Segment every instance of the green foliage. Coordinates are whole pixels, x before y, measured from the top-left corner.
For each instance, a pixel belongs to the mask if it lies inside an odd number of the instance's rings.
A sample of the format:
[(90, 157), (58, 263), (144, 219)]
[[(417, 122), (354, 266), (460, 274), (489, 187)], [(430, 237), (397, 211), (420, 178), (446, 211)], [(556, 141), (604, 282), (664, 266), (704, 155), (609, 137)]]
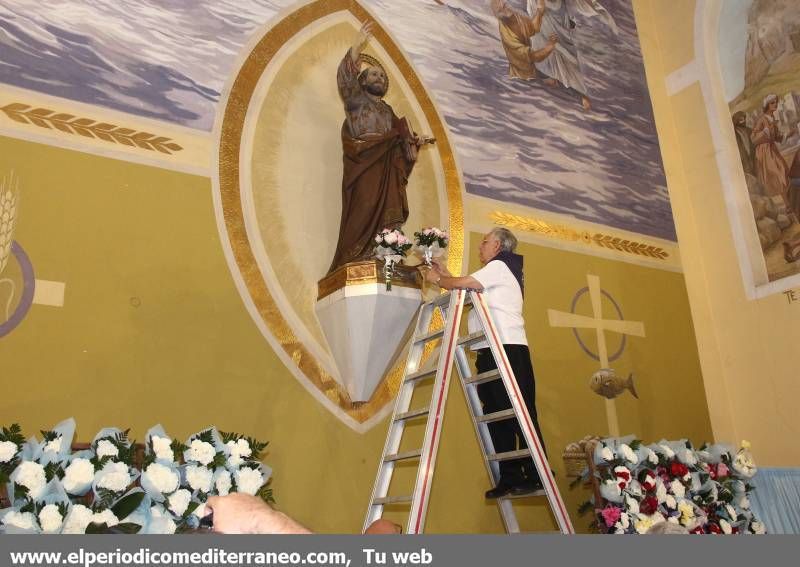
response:
[(52, 462), (44, 466), (45, 475), (48, 482), (57, 477), (61, 480), (64, 476), (64, 470), (61, 464), (56, 462)]
[(269, 482), (262, 487), (255, 495), (260, 498), (265, 502), (269, 504), (274, 504), (275, 502), (273, 495), (273, 491), (272, 488), (268, 487)]
[(3, 426), (0, 432), (0, 441), (5, 441), (15, 443), (19, 448), (25, 443), (25, 439), (21, 431), (21, 427), (16, 422), (7, 428)]
[(96, 506), (102, 509), (108, 508), (111, 506), (117, 495), (116, 493), (108, 489), (102, 488), (97, 488), (97, 497), (94, 502)]
[(183, 454), (189, 447), (176, 439), (173, 439), (170, 446), (173, 452), (174, 460), (177, 462), (181, 462)]
[(56, 440), (60, 435), (60, 434), (56, 432), (51, 430), (52, 431), (40, 431), (43, 437), (45, 443)]
[(631, 442), (629, 446), (633, 451), (637, 451), (642, 445), (642, 444), (641, 440), (636, 439)]
[(115, 516), (121, 520), (127, 517), (136, 510), (144, 499), (145, 493), (143, 492), (134, 492), (127, 495), (118, 501), (111, 509)]
[(587, 500), (580, 505), (578, 509), (578, 513), (581, 517), (585, 515), (594, 509), (594, 504), (591, 500)]

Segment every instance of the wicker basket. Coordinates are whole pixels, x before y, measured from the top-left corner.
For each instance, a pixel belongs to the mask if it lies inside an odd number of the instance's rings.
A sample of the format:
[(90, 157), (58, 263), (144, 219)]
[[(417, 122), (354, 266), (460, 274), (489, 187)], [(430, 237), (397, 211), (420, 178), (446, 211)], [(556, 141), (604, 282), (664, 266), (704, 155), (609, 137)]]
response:
[(586, 436), (580, 441), (568, 445), (562, 453), (562, 458), (565, 464), (565, 473), (568, 478), (578, 478), (588, 466), (595, 446), (600, 437), (592, 436)]

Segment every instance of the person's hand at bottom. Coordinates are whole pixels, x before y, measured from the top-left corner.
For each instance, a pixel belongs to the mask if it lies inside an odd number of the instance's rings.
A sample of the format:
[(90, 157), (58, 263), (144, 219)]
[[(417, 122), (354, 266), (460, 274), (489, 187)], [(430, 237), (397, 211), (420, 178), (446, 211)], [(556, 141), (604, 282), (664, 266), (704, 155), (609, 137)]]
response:
[(220, 533), (235, 534), (308, 534), (312, 532), (283, 513), (275, 510), (262, 500), (254, 496), (241, 493), (235, 493), (225, 496), (218, 496), (210, 497), (206, 504), (206, 509), (213, 514), (213, 530)]

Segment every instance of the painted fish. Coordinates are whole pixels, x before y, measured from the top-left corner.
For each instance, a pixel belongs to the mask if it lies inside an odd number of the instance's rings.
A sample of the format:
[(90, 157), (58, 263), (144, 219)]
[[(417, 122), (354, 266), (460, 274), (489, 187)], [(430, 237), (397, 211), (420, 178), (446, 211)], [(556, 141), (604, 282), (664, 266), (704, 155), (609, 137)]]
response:
[(625, 390), (629, 390), (634, 397), (638, 399), (638, 395), (634, 386), (632, 373), (630, 373), (627, 379), (617, 376), (614, 370), (609, 368), (603, 368), (594, 373), (590, 380), (589, 387), (596, 393), (608, 399), (613, 399), (622, 394)]

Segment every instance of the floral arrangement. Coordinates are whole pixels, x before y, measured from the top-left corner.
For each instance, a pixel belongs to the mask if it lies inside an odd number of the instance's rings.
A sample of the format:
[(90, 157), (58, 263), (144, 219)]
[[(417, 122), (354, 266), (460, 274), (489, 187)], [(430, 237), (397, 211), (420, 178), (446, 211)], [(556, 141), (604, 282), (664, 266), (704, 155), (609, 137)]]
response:
[(402, 261), (412, 244), (400, 229), (389, 229), (385, 228), (375, 236), (374, 240), (376, 244), (375, 253), (376, 258), (383, 260), (385, 264), (384, 271), (386, 282), (386, 290), (391, 292), (391, 280), (394, 273), (394, 268), (396, 264)]
[(267, 444), (235, 433), (223, 433), (211, 427), (193, 435), (184, 443), (169, 436), (159, 424), (147, 432), (143, 450), (128, 438), (128, 432), (115, 428), (105, 428), (96, 435), (88, 449), (72, 452), (75, 421), (70, 419), (43, 433), (41, 441), (34, 437), (26, 440), (17, 424), (0, 429), (0, 486), (6, 486), (10, 507), (0, 510), (0, 533), (38, 533), (47, 534), (120, 533), (169, 534), (198, 528), (205, 514), (205, 503), (210, 496), (239, 492), (256, 495), (267, 501), (272, 501), (272, 491), (266, 486), (272, 471), (259, 461)]
[(618, 534), (647, 533), (652, 526), (661, 522), (669, 522), (683, 527), (690, 534), (764, 534), (766, 528), (751, 512), (748, 494), (754, 487), (748, 482), (757, 472), (746, 441), (735, 452), (726, 445), (704, 445), (697, 450), (686, 440), (675, 442), (662, 441), (646, 446), (632, 437), (616, 439), (604, 439), (596, 445), (593, 458), (596, 478), (602, 503), (587, 503), (583, 509), (593, 507), (597, 515), (597, 523), (601, 531)]
[(416, 251), (422, 258), (426, 265), (431, 266), (433, 258), (441, 256), (449, 243), (449, 237), (448, 233), (436, 227), (428, 227), (419, 232), (414, 232)]

